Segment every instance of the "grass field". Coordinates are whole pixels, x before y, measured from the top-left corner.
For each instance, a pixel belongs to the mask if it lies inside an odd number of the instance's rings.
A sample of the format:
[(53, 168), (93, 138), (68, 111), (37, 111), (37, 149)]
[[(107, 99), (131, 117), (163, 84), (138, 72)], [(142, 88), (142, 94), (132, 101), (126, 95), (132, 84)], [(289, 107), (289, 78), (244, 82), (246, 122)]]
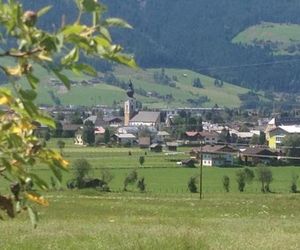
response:
[[(188, 157), (184, 153), (189, 151), (189, 148), (180, 148), (180, 154), (172, 156), (161, 153), (157, 154), (147, 153), (144, 167), (138, 167), (138, 157), (146, 151), (135, 148), (99, 148), (77, 147), (68, 140), (64, 153), (71, 162), (78, 158), (86, 158), (92, 165), (94, 169), (90, 176), (99, 177), (101, 167), (109, 168), (115, 177), (110, 184), (112, 193), (102, 193), (93, 189), (79, 190), (66, 190), (65, 185), (66, 180), (72, 177), (72, 170), (68, 173), (64, 173), (63, 191), (50, 191), (43, 193), (50, 200), (50, 206), (46, 208), (38, 208), (40, 220), (37, 230), (32, 228), (26, 214), (22, 214), (15, 219), (0, 222), (0, 249), (300, 249), (300, 195), (289, 193), (292, 173), (300, 175), (300, 167), (272, 167), (274, 180), (271, 185), (271, 189), (275, 193), (265, 194), (260, 193), (260, 184), (255, 180), (252, 184), (247, 185), (244, 193), (239, 193), (235, 179), (236, 168), (215, 168), (209, 167), (203, 169), (203, 183), (204, 199), (200, 201), (199, 194), (191, 194), (187, 189), (187, 180), (193, 175), (198, 174), (199, 169), (182, 168), (176, 166), (176, 162), (170, 161), (170, 157), (175, 160)], [(123, 181), (128, 172), (136, 168), (139, 176), (144, 176), (146, 184), (146, 193), (139, 193), (135, 186), (130, 186), (128, 192), (123, 192)], [(231, 178), (231, 188), (229, 194), (223, 191), (221, 179), (226, 174)], [(41, 174), (48, 182), (51, 173), (41, 166), (33, 172)], [(0, 189), (3, 193), (7, 192), (6, 183), (0, 182)], [(53, 140), (47, 144), (51, 147), (55, 147), (57, 141)], [(132, 156), (128, 156), (128, 149), (132, 152)]]
[[(154, 97), (148, 97), (136, 95), (137, 100), (141, 101), (143, 105), (152, 108), (187, 107), (191, 105), (187, 100), (190, 99), (196, 99), (202, 96), (207, 96), (210, 101), (203, 104), (203, 107), (213, 107), (216, 103), (221, 107), (239, 107), (241, 103), (237, 94), (247, 93), (248, 89), (233, 85), (225, 82), (222, 88), (214, 86), (214, 78), (199, 74), (193, 71), (176, 69), (166, 69), (166, 74), (170, 77), (176, 76), (178, 80), (175, 88), (155, 83), (153, 76), (154, 72), (160, 72), (161, 69), (134, 70), (123, 67), (116, 67), (114, 74), (117, 78), (127, 82), (131, 79), (136, 89), (141, 88), (148, 92), (155, 91), (162, 95), (172, 94), (174, 99), (168, 102)], [(50, 86), (48, 82), (50, 78), (54, 78), (47, 71), (37, 66), (37, 74), (41, 81), (38, 90), (39, 93), (36, 102), (39, 104), (44, 104), (51, 105), (55, 104), (48, 91), (53, 92), (63, 105), (83, 105), (87, 106), (98, 105), (107, 105), (112, 106), (113, 102), (122, 103), (126, 100), (127, 96), (124, 90), (114, 86), (108, 85), (104, 82), (99, 82), (99, 84), (84, 86), (80, 85), (72, 86), (70, 92), (60, 86)], [(204, 87), (200, 89), (192, 86), (193, 79), (200, 77)], [(89, 77), (80, 76), (76, 76), (71, 79), (79, 81), (85, 79), (89, 79)], [(26, 88), (28, 84), (24, 81), (20, 83)]]
[(295, 54), (299, 54), (300, 36), (300, 25), (296, 24), (276, 23), (263, 22), (263, 23), (256, 25), (250, 27), (238, 34), (233, 40), (234, 43), (238, 43), (250, 45), (269, 45), (275, 54), (281, 55), (288, 54), (292, 55)]

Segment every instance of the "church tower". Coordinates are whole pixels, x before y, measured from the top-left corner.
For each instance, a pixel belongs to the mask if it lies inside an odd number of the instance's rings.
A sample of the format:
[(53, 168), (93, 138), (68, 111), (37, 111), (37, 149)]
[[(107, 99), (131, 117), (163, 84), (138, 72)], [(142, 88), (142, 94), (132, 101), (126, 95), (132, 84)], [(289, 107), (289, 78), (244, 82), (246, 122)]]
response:
[(136, 100), (132, 98), (129, 98), (126, 102), (125, 100), (124, 107), (124, 125), (127, 126), (129, 125), (129, 122), (131, 118), (135, 115), (136, 107)]

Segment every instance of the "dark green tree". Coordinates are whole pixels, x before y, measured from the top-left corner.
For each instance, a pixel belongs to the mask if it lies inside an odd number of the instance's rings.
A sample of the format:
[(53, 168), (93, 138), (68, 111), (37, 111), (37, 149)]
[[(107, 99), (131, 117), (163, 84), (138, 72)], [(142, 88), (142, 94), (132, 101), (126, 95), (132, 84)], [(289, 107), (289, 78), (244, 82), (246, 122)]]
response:
[(91, 145), (95, 143), (95, 128), (93, 122), (89, 121), (86, 121), (83, 128), (83, 132), (82, 137), (85, 144)]
[(110, 137), (110, 131), (107, 127), (105, 130), (104, 137), (104, 143), (107, 144), (109, 143), (111, 138)]

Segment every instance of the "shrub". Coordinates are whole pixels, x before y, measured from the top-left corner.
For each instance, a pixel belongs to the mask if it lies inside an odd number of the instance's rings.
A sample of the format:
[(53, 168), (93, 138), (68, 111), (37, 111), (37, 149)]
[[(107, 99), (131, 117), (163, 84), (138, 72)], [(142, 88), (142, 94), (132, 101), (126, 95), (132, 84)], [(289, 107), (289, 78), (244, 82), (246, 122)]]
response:
[(224, 190), (227, 192), (229, 192), (230, 186), (230, 178), (226, 175), (224, 175), (222, 181)]
[(272, 172), (270, 168), (263, 165), (259, 165), (257, 168), (257, 177), (259, 182), (260, 180), (261, 184), (261, 190), (263, 193), (267, 192), (271, 192), (270, 189), (270, 184), (273, 180), (273, 177)]
[(298, 193), (297, 186), (297, 181), (299, 177), (297, 174), (293, 173), (292, 176), (292, 181), (290, 189), (292, 193)]
[(133, 170), (133, 171), (129, 173), (126, 177), (124, 181), (124, 191), (127, 191), (127, 187), (129, 184), (133, 184), (137, 181), (138, 175), (136, 170)]
[(89, 173), (91, 169), (91, 166), (89, 162), (85, 159), (78, 159), (74, 161), (73, 166), (73, 170), (74, 176), (77, 181), (78, 188), (81, 188), (83, 184), (83, 179), (88, 176)]
[(143, 177), (139, 180), (138, 180), (137, 184), (138, 190), (139, 188), (140, 192), (145, 192), (146, 185), (145, 184), (145, 178)]
[(142, 167), (145, 161), (145, 157), (144, 156), (140, 156), (139, 159), (140, 166)]
[(197, 176), (194, 176), (190, 177), (190, 178), (188, 182), (188, 188), (191, 193), (197, 193), (197, 187), (196, 183), (198, 178)]
[(236, 178), (238, 185), (238, 190), (241, 192), (243, 192), (245, 188), (246, 182), (246, 175), (244, 170), (238, 170), (236, 173), (236, 177), (238, 178)]

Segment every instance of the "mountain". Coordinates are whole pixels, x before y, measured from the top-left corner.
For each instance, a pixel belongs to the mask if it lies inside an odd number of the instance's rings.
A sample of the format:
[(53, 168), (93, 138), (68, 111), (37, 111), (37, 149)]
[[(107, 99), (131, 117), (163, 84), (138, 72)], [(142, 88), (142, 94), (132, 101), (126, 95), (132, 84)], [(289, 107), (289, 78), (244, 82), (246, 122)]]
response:
[[(232, 42), (237, 35), (251, 27), (262, 23), (291, 24), (300, 24), (300, 4), (299, 0), (218, 0), (139, 0), (102, 0), (109, 8), (108, 15), (122, 17), (134, 26), (134, 30), (113, 30), (115, 40), (125, 45), (127, 51), (136, 55), (137, 60), (142, 67), (160, 67), (187, 68), (197, 72), (210, 75), (228, 82), (256, 90), (294, 92), (300, 90), (300, 56), (296, 53), (288, 54), (280, 53), (274, 54), (270, 46), (263, 46), (253, 43), (236, 43)], [(53, 9), (40, 21), (40, 25), (52, 29), (60, 24), (62, 15), (66, 15), (66, 22), (74, 20), (76, 11), (72, 0), (47, 0), (41, 1), (23, 0), (25, 8), (36, 9), (48, 4), (53, 5)], [(92, 62), (97, 67), (101, 68), (101, 62)]]

